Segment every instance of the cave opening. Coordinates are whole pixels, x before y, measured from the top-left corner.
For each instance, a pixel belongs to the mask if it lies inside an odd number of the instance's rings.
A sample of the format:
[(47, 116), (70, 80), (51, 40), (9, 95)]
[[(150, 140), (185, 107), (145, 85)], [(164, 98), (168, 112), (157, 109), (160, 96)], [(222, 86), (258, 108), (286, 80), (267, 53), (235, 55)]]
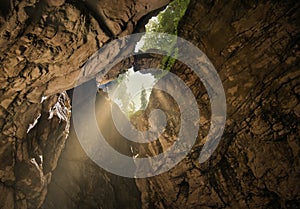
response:
[[(299, 173), (299, 128), (300, 109), (299, 66), (300, 2), (295, 0), (277, 1), (250, 1), (148, 0), (47, 0), (37, 1), (2, 0), (0, 11), (0, 131), (0, 208), (7, 209), (100, 209), (231, 208), (300, 208)], [(173, 73), (186, 83), (195, 97), (200, 114), (193, 123), (199, 126), (198, 135), (187, 135), (187, 139), (195, 137), (197, 141), (185, 158), (165, 173), (148, 178), (135, 179), (113, 174), (100, 166), (83, 150), (74, 127), (74, 107), (72, 93), (76, 84), (89, 84), (88, 79), (95, 86), (97, 123), (111, 147), (130, 158), (131, 165), (137, 167), (137, 161), (143, 158), (150, 158), (166, 152), (177, 140), (181, 118), (179, 107), (171, 96), (155, 88), (167, 72)], [(226, 119), (213, 111), (207, 85), (180, 61), (180, 53), (175, 44), (182, 37), (203, 52), (215, 67), (226, 94), (226, 109)], [(82, 71), (91, 72), (83, 67), (94, 53), (120, 38), (139, 32), (145, 32), (149, 34), (144, 36), (136, 46), (131, 45), (120, 52), (116, 50), (107, 50), (101, 61), (108, 69), (111, 56), (117, 59), (129, 49), (146, 54), (127, 58), (113, 66), (113, 70), (103, 82), (98, 83), (94, 73), (86, 80), (78, 82), (78, 76)], [(151, 110), (158, 109), (165, 113), (166, 124), (159, 137), (151, 132), (147, 133), (157, 140), (146, 143), (128, 142), (127, 137), (114, 126), (112, 107), (120, 112), (117, 122), (129, 121), (139, 131), (144, 132), (157, 128), (151, 125)], [(226, 125), (223, 133), (216, 132), (222, 138), (215, 151), (208, 150), (209, 160), (198, 162), (211, 127), (215, 127), (225, 120)], [(168, 33), (180, 37), (161, 41), (152, 36), (150, 32)], [(89, 101), (86, 92), (78, 102), (84, 109)], [(160, 69), (165, 73), (158, 74), (143, 72), (144, 68)], [(89, 135), (91, 131), (89, 119), (81, 124)], [(124, 162), (117, 165), (124, 171), (129, 167)], [(163, 165), (173, 162), (177, 154), (165, 161)], [(163, 166), (154, 163), (153, 170), (160, 170)], [(193, 111), (186, 111), (191, 118), (195, 115)], [(166, 52), (163, 56), (158, 56), (158, 50)], [(89, 147), (92, 151), (96, 146), (92, 142)], [(109, 157), (104, 159), (108, 162), (114, 160)], [(189, 99), (182, 97), (188, 105)], [(203, 59), (191, 59), (197, 62)]]

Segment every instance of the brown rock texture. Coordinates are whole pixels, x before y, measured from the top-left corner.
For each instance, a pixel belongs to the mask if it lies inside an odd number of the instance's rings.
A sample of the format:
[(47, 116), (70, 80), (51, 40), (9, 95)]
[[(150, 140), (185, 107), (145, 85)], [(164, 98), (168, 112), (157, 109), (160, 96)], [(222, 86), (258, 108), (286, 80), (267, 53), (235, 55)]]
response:
[[(203, 208), (298, 208), (300, 204), (299, 130), (300, 102), (299, 39), (300, 35), (299, 18), (300, 3), (296, 1), (236, 1), (192, 0), (179, 28), (179, 36), (191, 42), (205, 53), (215, 66), (223, 83), (227, 101), (227, 118), (225, 131), (220, 144), (209, 161), (199, 165), (198, 158), (210, 125), (210, 102), (206, 91), (199, 78), (182, 63), (176, 62), (171, 71), (181, 78), (191, 89), (197, 100), (200, 112), (200, 129), (197, 142), (187, 157), (169, 172), (154, 177), (134, 180), (115, 176), (104, 171), (93, 163), (82, 150), (70, 123), (71, 113), (70, 99), (65, 91), (73, 88), (84, 65), (92, 54), (115, 38), (142, 30), (148, 19), (167, 4), (169, 0), (136, 0), (88, 0), (84, 1), (62, 0), (29, 0), (23, 1), (5, 0), (1, 2), (0, 15), (0, 193), (0, 208), (136, 208), (152, 209)], [(155, 142), (145, 146), (135, 146), (142, 156), (155, 155), (167, 149), (174, 141), (179, 125), (178, 108), (169, 95), (153, 90), (148, 109), (131, 121), (142, 131), (148, 126), (147, 117), (152, 108), (161, 108), (169, 116), (167, 132)], [(159, 66), (162, 57), (151, 54), (125, 60), (117, 65), (107, 79), (113, 78), (133, 63), (135, 70)], [(107, 127), (104, 131), (111, 143), (127, 153), (129, 144), (120, 144), (116, 139), (124, 140), (112, 127), (112, 121), (108, 118), (103, 119), (102, 113), (108, 113), (105, 95), (99, 95), (99, 104), (104, 109), (98, 113), (100, 126)], [(114, 51), (106, 51), (110, 56), (117, 57)], [(96, 73), (91, 73), (90, 78), (96, 77)], [(170, 118), (175, 113), (177, 117)]]
[[(21, 103), (19, 107), (19, 111), (15, 116), (18, 120), (12, 124), (7, 122), (4, 126), (11, 126), (10, 132), (6, 131), (1, 133), (1, 150), (0, 154), (1, 158), (1, 191), (0, 196), (1, 202), (0, 204), (1, 208), (39, 208), (43, 203), (47, 190), (47, 186), (50, 182), (52, 172), (55, 168), (69, 132), (70, 120), (70, 102), (66, 92), (48, 97), (42, 104), (33, 105), (28, 102)], [(26, 128), (23, 138), (19, 138), (15, 135), (18, 129)], [(36, 117), (31, 122), (27, 114), (31, 114)]]
[[(216, 68), (223, 83), (227, 101), (227, 119), (225, 131), (220, 144), (210, 160), (202, 164), (198, 164), (198, 157), (207, 133), (210, 119), (209, 100), (204, 88), (193, 72), (178, 63), (173, 67), (172, 72), (178, 75), (189, 85), (197, 99), (200, 110), (200, 124), (199, 139), (189, 156), (169, 172), (147, 179), (137, 180), (137, 185), (141, 192), (143, 208), (278, 208), (298, 208), (300, 203), (299, 180), (300, 169), (299, 164), (299, 94), (298, 90), (300, 73), (299, 68), (299, 3), (295, 1), (275, 2), (269, 1), (259, 2), (249, 1), (242, 3), (238, 1), (191, 1), (188, 11), (180, 24), (179, 35), (188, 40), (205, 52)], [(160, 137), (158, 142), (140, 150), (152, 155), (165, 151), (172, 141), (170, 136), (164, 139)], [(169, 114), (174, 104), (166, 95), (154, 92), (148, 109), (159, 107), (170, 106)], [(140, 61), (142, 67), (153, 64), (151, 56), (149, 61)], [(173, 128), (169, 126), (168, 132), (176, 131), (178, 124), (178, 118)]]
[[(123, 209), (136, 209), (141, 208), (140, 192), (138, 190), (133, 179), (124, 178), (110, 173), (104, 170), (94, 163), (86, 154), (82, 148), (78, 140), (73, 126), (71, 126), (70, 134), (66, 143), (66, 147), (61, 155), (58, 165), (54, 172), (48, 188), (48, 193), (42, 208), (49, 209), (63, 209), (84, 208), (88, 209), (93, 208), (114, 209), (118, 208)], [(107, 140), (117, 148), (128, 154), (128, 145), (124, 144), (125, 140), (121, 135), (117, 133), (117, 130), (113, 129), (113, 123), (110, 112), (110, 104), (102, 93), (97, 96), (97, 105), (102, 108), (98, 108), (97, 115), (99, 123), (99, 127)]]
[(125, 35), (142, 28), (140, 21), (147, 21), (149, 15), (167, 4), (169, 0), (159, 1), (108, 1), (104, 0), (100, 1), (26, 0), (26, 1), (6, 0), (1, 2), (0, 17), (0, 136), (1, 143), (0, 152), (0, 208), (40, 208), (45, 198), (48, 184), (51, 180), (51, 175), (56, 166), (57, 161), (64, 146), (69, 131), (70, 117), (70, 103), (67, 94), (62, 92), (74, 87), (81, 69), (87, 59), (103, 45), (116, 37)]

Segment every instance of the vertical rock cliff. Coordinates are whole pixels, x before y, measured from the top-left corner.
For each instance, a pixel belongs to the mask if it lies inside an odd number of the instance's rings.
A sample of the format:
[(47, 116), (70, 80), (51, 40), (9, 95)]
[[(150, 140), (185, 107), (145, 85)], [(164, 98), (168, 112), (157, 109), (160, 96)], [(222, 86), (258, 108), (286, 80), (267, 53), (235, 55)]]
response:
[(169, 0), (159, 1), (80, 1), (46, 0), (20, 1), (6, 0), (1, 3), (0, 16), (0, 64), (1, 68), (0, 75), (0, 136), (1, 140), (0, 153), (0, 208), (39, 208), (43, 203), (47, 190), (47, 186), (51, 180), (51, 175), (56, 166), (68, 135), (70, 122), (70, 102), (66, 93), (60, 93), (74, 87), (81, 69), (88, 58), (102, 46), (116, 37), (132, 33), (135, 30), (141, 30), (149, 15), (167, 4)]
[[(225, 131), (220, 144), (210, 160), (202, 164), (198, 164), (198, 157), (207, 133), (210, 119), (210, 105), (207, 93), (197, 76), (178, 62), (171, 71), (176, 74), (189, 85), (197, 99), (201, 114), (199, 137), (194, 149), (186, 159), (173, 169), (167, 173), (147, 179), (137, 180), (137, 184), (142, 194), (143, 208), (295, 208), (299, 207), (299, 138), (299, 86), (300, 80), (299, 61), (299, 3), (295, 1), (249, 1), (245, 2), (235, 1), (191, 1), (188, 11), (180, 24), (179, 35), (200, 48), (211, 60), (218, 72), (223, 84), (227, 100), (227, 118)], [(153, 155), (166, 150), (172, 137), (169, 137), (140, 150)], [(170, 107), (174, 103), (164, 94), (153, 93), (149, 108), (156, 108), (158, 103), (162, 108), (167, 100)], [(152, 61), (140, 61), (140, 67), (151, 65)], [(148, 56), (149, 60), (158, 58)], [(178, 125), (173, 128), (175, 134)]]
[[(106, 172), (93, 163), (82, 150), (71, 124), (71, 108), (70, 95), (84, 64), (92, 54), (115, 38), (143, 30), (147, 20), (168, 4), (169, 0), (117, 0), (88, 0), (84, 1), (62, 0), (5, 0), (1, 2), (0, 15), (0, 186), (0, 208), (71, 208), (142, 208), (146, 209), (195, 208), (298, 208), (300, 204), (299, 190), (300, 172), (299, 159), (300, 105), (299, 36), (300, 3), (296, 1), (236, 1), (192, 0), (179, 26), (178, 35), (194, 44), (206, 54), (217, 70), (224, 86), (227, 102), (227, 114), (226, 127), (219, 146), (210, 159), (199, 165), (198, 158), (210, 125), (210, 103), (206, 90), (197, 76), (184, 63), (176, 62), (171, 70), (189, 86), (197, 100), (200, 112), (200, 129), (196, 144), (186, 158), (170, 171), (154, 177), (136, 180), (119, 177)], [(171, 115), (179, 110), (171, 97), (158, 91), (153, 90), (147, 110), (131, 119), (134, 125), (141, 129), (148, 127), (147, 114), (154, 108), (161, 108)], [(140, 152), (150, 156), (163, 152), (173, 143), (179, 127), (179, 117), (173, 117), (168, 124), (168, 132), (155, 143), (135, 147)], [(114, 142), (124, 140), (114, 129), (110, 117), (103, 116), (109, 112), (105, 97), (102, 92), (98, 97), (100, 106), (98, 120), (108, 138), (118, 147), (128, 152), (128, 143)], [(136, 70), (152, 67), (160, 67), (162, 57), (152, 54), (129, 59), (114, 67), (114, 77), (132, 64)]]

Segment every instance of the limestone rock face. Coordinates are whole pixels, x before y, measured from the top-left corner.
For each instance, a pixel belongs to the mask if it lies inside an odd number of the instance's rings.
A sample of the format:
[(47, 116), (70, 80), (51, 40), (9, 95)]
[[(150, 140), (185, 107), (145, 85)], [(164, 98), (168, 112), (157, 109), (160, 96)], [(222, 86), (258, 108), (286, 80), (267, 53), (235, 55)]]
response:
[[(299, 174), (300, 170), (299, 159), (299, 94), (297, 90), (300, 82), (299, 77), (299, 20), (299, 3), (291, 1), (283, 2), (260, 2), (248, 1), (244, 3), (237, 1), (196, 1), (191, 1), (188, 11), (180, 24), (179, 35), (188, 40), (205, 52), (215, 66), (223, 83), (227, 101), (227, 119), (225, 131), (220, 144), (210, 160), (202, 164), (198, 164), (198, 157), (207, 133), (210, 119), (209, 100), (205, 88), (199, 84), (200, 80), (182, 65), (176, 64), (171, 71), (186, 81), (196, 96), (199, 105), (201, 118), (200, 123), (199, 140), (188, 157), (172, 170), (167, 173), (147, 179), (137, 180), (137, 184), (142, 194), (143, 208), (298, 208), (300, 203), (299, 188)], [(139, 150), (153, 155), (166, 150), (170, 137), (164, 140)], [(163, 105), (165, 101), (171, 101), (165, 94), (152, 94), (152, 108)], [(150, 65), (154, 61), (140, 62), (145, 66)], [(172, 107), (173, 102), (167, 104)]]
[[(1, 203), (1, 208), (39, 208), (43, 203), (47, 190), (47, 186), (50, 182), (52, 173), (56, 166), (60, 155), (64, 147), (69, 131), (71, 110), (70, 112), (70, 102), (66, 92), (48, 97), (42, 103), (34, 105), (27, 102), (21, 103), (19, 107), (21, 112), (16, 113), (15, 117), (18, 118), (19, 124), (14, 121), (13, 125), (6, 122), (6, 126), (11, 125), (17, 129), (10, 132), (2, 132), (1, 149), (0, 155), (1, 157), (1, 191), (0, 195)], [(19, 138), (15, 135), (18, 131), (17, 127), (21, 128), (25, 128), (24, 138)], [(35, 120), (29, 121), (32, 116), (35, 116)]]
[[(195, 95), (200, 111), (200, 129), (197, 142), (187, 157), (174, 168), (166, 173), (154, 177), (134, 180), (118, 177), (104, 171), (91, 161), (82, 150), (70, 121), (71, 116), (70, 91), (74, 86), (85, 62), (97, 50), (115, 38), (142, 30), (149, 17), (165, 6), (169, 1), (150, 0), (87, 0), (83, 1), (63, 0), (29, 0), (23, 1), (3, 0), (0, 9), (0, 193), (0, 208), (44, 208), (142, 208), (146, 209), (199, 208), (298, 208), (300, 204), (299, 177), (300, 173), (299, 158), (300, 107), (299, 34), (300, 2), (291, 0), (287, 1), (205, 1), (192, 0), (179, 28), (179, 36), (191, 42), (207, 55), (217, 70), (224, 86), (227, 102), (227, 114), (226, 127), (220, 144), (210, 159), (199, 165), (198, 158), (210, 126), (210, 102), (205, 88), (198, 77), (182, 63), (176, 62), (171, 71), (183, 80)], [(161, 108), (168, 115), (176, 115), (168, 123), (168, 131), (154, 143), (135, 147), (143, 155), (155, 155), (164, 151), (173, 144), (180, 125), (178, 107), (169, 95), (153, 90), (147, 110), (131, 122), (142, 131), (148, 127), (148, 113), (155, 108)], [(127, 154), (129, 143), (114, 140), (126, 140), (117, 134), (110, 119), (103, 116), (109, 110), (104, 96), (100, 95), (99, 121), (112, 144)], [(136, 70), (152, 67), (160, 67), (162, 57), (152, 54), (128, 59), (116, 65), (107, 79), (113, 78), (132, 64)], [(111, 50), (106, 55), (117, 56)], [(92, 73), (90, 79), (97, 75)]]
[[(166, 5), (170, 1), (89, 1), (39, 0), (27, 1), (6, 0), (1, 2), (0, 17), (0, 134), (0, 208), (40, 208), (47, 194), (47, 186), (51, 180), (51, 176), (65, 143), (69, 131), (71, 110), (69, 98), (64, 91), (73, 88), (82, 67), (89, 57), (101, 47), (115, 37), (129, 34), (138, 29), (139, 21), (147, 19), (149, 13)], [(94, 2), (101, 7), (93, 11), (89, 9)], [(116, 12), (117, 7), (121, 12)]]
[[(62, 209), (84, 208), (88, 209), (93, 208), (114, 209), (118, 208), (127, 209), (137, 209), (141, 207), (140, 193), (136, 187), (134, 179), (130, 179), (114, 175), (101, 168), (92, 161), (86, 154), (82, 148), (78, 140), (73, 126), (71, 125), (70, 134), (66, 143), (66, 147), (60, 157), (60, 159), (57, 167), (53, 173), (46, 198), (42, 208), (49, 209), (63, 208)], [(99, 106), (97, 115), (100, 129), (110, 143), (114, 142), (117, 146), (125, 151), (129, 147), (125, 144), (116, 140), (122, 138), (113, 127), (113, 123), (110, 114), (103, 114), (110, 112), (110, 103), (106, 100), (104, 95), (99, 95), (97, 105)]]

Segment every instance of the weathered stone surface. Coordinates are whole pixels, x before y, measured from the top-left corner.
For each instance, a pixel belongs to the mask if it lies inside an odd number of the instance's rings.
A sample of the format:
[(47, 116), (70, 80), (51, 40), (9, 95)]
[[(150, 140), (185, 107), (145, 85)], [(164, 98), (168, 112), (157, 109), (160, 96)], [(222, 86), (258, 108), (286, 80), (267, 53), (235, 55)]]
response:
[[(15, 118), (20, 119), (14, 123), (6, 123), (1, 134), (1, 147), (0, 151), (1, 161), (0, 173), (1, 181), (4, 185), (1, 189), (1, 194), (8, 197), (0, 202), (6, 202), (3, 207), (12, 208), (36, 208), (40, 207), (45, 197), (47, 185), (50, 182), (51, 172), (55, 169), (58, 158), (63, 148), (69, 131), (70, 109), (69, 100), (65, 93), (57, 95), (51, 96), (41, 103), (32, 106), (32, 110), (29, 105), (25, 103), (20, 103), (20, 112), (15, 114)], [(9, 203), (12, 194), (13, 203)], [(30, 121), (33, 114), (36, 118)], [(61, 114), (65, 114), (65, 118), (61, 118)], [(48, 116), (52, 113), (52, 117)], [(36, 113), (40, 114), (35, 116)]]
[[(258, 2), (250, 1), (243, 3), (236, 1), (223, 2), (217, 1), (192, 1), (180, 27), (179, 35), (193, 43), (205, 52), (217, 69), (222, 80), (227, 99), (227, 105), (228, 111), (226, 129), (218, 148), (209, 161), (202, 164), (197, 163), (197, 154), (202, 148), (201, 142), (204, 136), (198, 135), (200, 139), (191, 153), (184, 161), (167, 173), (154, 177), (137, 181), (137, 185), (142, 193), (143, 208), (297, 208), (300, 202), (299, 189), (299, 175), (300, 171), (299, 158), (299, 117), (296, 113), (299, 102), (298, 94), (293, 91), (299, 84), (299, 26), (297, 22), (299, 18), (299, 3), (294, 1), (278, 2)], [(210, 117), (207, 110), (209, 102), (202, 86), (192, 87), (198, 84), (197, 79), (190, 83), (184, 67), (177, 65), (171, 70), (188, 83), (196, 96), (199, 104), (202, 118), (200, 121), (209, 121)], [(169, 99), (162, 95), (152, 94), (154, 103), (165, 103)], [(147, 146), (146, 151), (157, 155), (154, 144)], [(154, 61), (144, 62), (145, 67)], [(205, 130), (205, 124), (200, 123), (201, 127)], [(166, 149), (161, 145), (161, 153)]]
[[(46, 198), (42, 208), (48, 209), (55, 208), (71, 209), (76, 208), (84, 208), (88, 209), (93, 208), (114, 209), (118, 208), (127, 209), (134, 209), (141, 208), (140, 193), (136, 187), (134, 179), (130, 179), (114, 175), (104, 170), (94, 163), (86, 154), (82, 148), (78, 140), (73, 125), (66, 146), (66, 147), (61, 156), (57, 168), (53, 173)], [(113, 127), (113, 123), (110, 111), (110, 104), (104, 95), (98, 95), (97, 101), (96, 105), (102, 108), (97, 108), (97, 117), (100, 129), (109, 143), (119, 150), (129, 155), (129, 147), (126, 143)]]
[(1, 192), (0, 197), (0, 207), (4, 209), (7, 209), (14, 208), (15, 203), (14, 198), (14, 192), (13, 188), (8, 187), (2, 184), (1, 184), (0, 188)]
[[(62, 0), (28, 1), (5, 0), (1, 3), (0, 14), (0, 78), (0, 137), (1, 141), (0, 152), (0, 179), (4, 186), (0, 188), (1, 198), (1, 202), (6, 204), (0, 207), (17, 208), (39, 208), (43, 203), (51, 176), (65, 143), (69, 128), (70, 112), (70, 106), (68, 96), (64, 94), (55, 95), (73, 87), (84, 64), (91, 55), (106, 43), (117, 36), (130, 34), (136, 29), (139, 21), (153, 11), (166, 5), (169, 1), (153, 1), (151, 6), (146, 6), (152, 2), (140, 1), (120, 1), (116, 4), (112, 1), (93, 1), (98, 5), (104, 6), (105, 17), (99, 18), (102, 10), (93, 11), (89, 10), (91, 1), (66, 1)], [(108, 29), (111, 25), (118, 30), (112, 34)], [(10, 201), (13, 194), (14, 204)], [(116, 13), (116, 6), (121, 12)]]
[[(204, 87), (191, 71), (180, 63), (176, 63), (172, 71), (186, 82), (196, 96), (201, 113), (199, 139), (189, 156), (173, 169), (168, 172), (152, 178), (137, 180), (136, 183), (141, 193), (142, 208), (297, 208), (300, 203), (299, 178), (299, 121), (300, 111), (299, 94), (299, 2), (295, 1), (199, 1), (193, 0), (180, 26), (179, 35), (193, 43), (206, 53), (218, 71), (223, 82), (227, 99), (228, 111), (226, 129), (218, 149), (209, 161), (200, 165), (197, 160), (210, 124), (209, 100)], [(59, 158), (65, 144), (69, 128), (70, 112), (69, 100), (66, 94), (55, 94), (73, 87), (84, 63), (94, 52), (114, 38), (138, 31), (152, 11), (165, 5), (169, 1), (105, 1), (56, 1), (52, 0), (40, 1), (24, 1), (6, 0), (1, 2), (0, 17), (0, 121), (0, 208), (141, 208), (139, 195), (132, 180), (126, 180), (107, 173), (99, 168), (86, 157), (72, 132), (62, 157), (58, 164)], [(178, 117), (169, 122), (168, 135), (149, 145), (138, 147), (141, 154), (156, 154), (165, 150), (175, 140), (172, 136), (176, 133)], [(168, 112), (167, 106), (177, 108), (167, 95), (153, 92), (152, 97), (152, 107), (161, 107)], [(159, 67), (159, 57), (151, 55), (134, 60), (136, 69), (151, 65)], [(132, 63), (132, 58), (119, 64), (106, 79), (113, 78)], [(140, 129), (144, 129), (147, 124), (147, 116), (141, 115), (136, 121)], [(119, 145), (127, 151), (128, 145)], [(134, 189), (133, 196), (127, 190)], [(47, 191), (49, 185), (49, 193), (44, 203)], [(112, 136), (113, 140), (121, 136)], [(119, 142), (111, 142), (116, 146)]]

